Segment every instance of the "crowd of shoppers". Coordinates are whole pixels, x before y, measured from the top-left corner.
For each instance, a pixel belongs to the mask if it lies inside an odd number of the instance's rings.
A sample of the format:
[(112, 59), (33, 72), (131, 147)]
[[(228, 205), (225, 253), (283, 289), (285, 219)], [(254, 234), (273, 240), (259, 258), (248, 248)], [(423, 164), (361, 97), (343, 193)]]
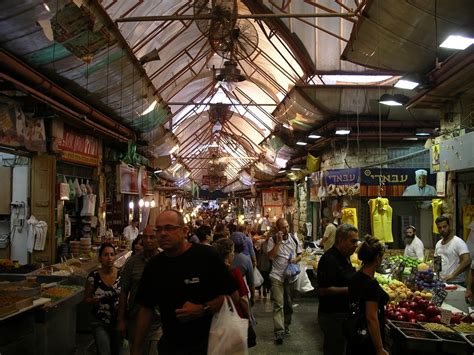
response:
[[(259, 287), (259, 295), (263, 290), (263, 298), (270, 292), (273, 309), (273, 331), (276, 345), (282, 344), (290, 332), (293, 310), (294, 286), (298, 276), (287, 272), (290, 266), (300, 261), (302, 252), (301, 242), (289, 229), (288, 220), (281, 218), (265, 226), (245, 224), (237, 226), (232, 222), (215, 218), (212, 226), (209, 219), (197, 219), (193, 225), (186, 224), (182, 214), (174, 210), (166, 210), (158, 215), (155, 222), (145, 228), (143, 234), (134, 239), (132, 245), (133, 253), (120, 272), (114, 266), (116, 253), (113, 244), (103, 243), (99, 250), (100, 269), (91, 273), (86, 282), (84, 301), (92, 305), (91, 323), (98, 354), (118, 354), (124, 338), (128, 339), (132, 355), (158, 354), (206, 354), (212, 318), (220, 309), (225, 297), (230, 297), (240, 317), (249, 320), (249, 334), (255, 335), (252, 325), (252, 306), (255, 299), (255, 267), (259, 270), (264, 280)], [(351, 354), (388, 354), (384, 342), (384, 308), (389, 297), (374, 278), (375, 271), (381, 264), (386, 247), (375, 237), (368, 235), (361, 239), (357, 228), (349, 224), (337, 225), (324, 218), (322, 225), (322, 245), (325, 251), (319, 262), (317, 274), (317, 292), (319, 303), (317, 318), (324, 337), (323, 350), (326, 355)], [(455, 282), (468, 268), (468, 251), (452, 232), (447, 217), (439, 217), (436, 223), (443, 239), (436, 246), (436, 254), (444, 256), (444, 279)], [(350, 258), (356, 251), (363, 265), (357, 273), (351, 263)], [(365, 336), (361, 337), (350, 321), (355, 317), (363, 321), (357, 325), (365, 328)], [(410, 225), (407, 229), (415, 238), (416, 228)], [(471, 300), (472, 294), (469, 286), (465, 298)], [(467, 286), (474, 284), (471, 271)]]

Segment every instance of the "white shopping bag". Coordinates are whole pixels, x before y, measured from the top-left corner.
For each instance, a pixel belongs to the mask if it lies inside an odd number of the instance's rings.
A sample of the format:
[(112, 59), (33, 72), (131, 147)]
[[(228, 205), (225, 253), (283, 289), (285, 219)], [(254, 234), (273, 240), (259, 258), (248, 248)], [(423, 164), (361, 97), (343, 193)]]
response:
[(307, 267), (303, 264), (305, 263), (300, 263), (300, 267), (301, 271), (296, 282), (295, 288), (297, 292), (304, 293), (309, 292), (313, 290), (315, 290), (314, 289), (306, 272)]
[(257, 267), (255, 267), (254, 270), (254, 287), (259, 287), (263, 284), (264, 280), (264, 279)]
[(247, 335), (249, 323), (247, 319), (240, 318), (231, 299), (227, 296), (226, 296), (219, 312), (214, 315), (212, 321), (209, 335), (208, 350), (207, 355), (248, 355), (247, 339)]

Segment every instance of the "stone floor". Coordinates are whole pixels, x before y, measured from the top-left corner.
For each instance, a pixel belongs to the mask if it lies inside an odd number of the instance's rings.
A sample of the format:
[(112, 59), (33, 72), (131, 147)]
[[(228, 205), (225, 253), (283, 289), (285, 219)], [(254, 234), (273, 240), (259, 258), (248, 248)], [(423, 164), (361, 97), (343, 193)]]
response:
[(272, 304), (269, 298), (260, 298), (257, 296), (253, 311), (257, 321), (256, 331), (257, 335), (257, 346), (248, 350), (250, 355), (258, 355), (299, 354), (308, 354), (317, 355), (322, 354), (322, 334), (317, 322), (317, 311), (318, 303), (316, 298), (302, 297), (295, 298), (294, 303), (294, 312), (290, 329), (291, 335), (285, 338), (283, 345), (276, 345), (274, 341), (272, 313)]
[[(290, 328), (291, 335), (285, 338), (283, 345), (276, 345), (274, 341), (272, 313), (272, 304), (269, 297), (264, 298), (257, 295), (253, 311), (257, 321), (256, 331), (257, 335), (257, 345), (249, 350), (249, 355), (261, 355), (300, 354), (317, 355), (322, 354), (322, 335), (319, 327), (317, 323), (317, 310), (318, 302), (315, 297), (297, 297), (294, 301), (294, 311), (292, 324)], [(75, 355), (91, 355), (95, 354), (95, 346), (91, 334), (78, 334), (76, 341), (77, 345)], [(125, 355), (129, 354), (128, 350), (123, 350), (120, 355)]]

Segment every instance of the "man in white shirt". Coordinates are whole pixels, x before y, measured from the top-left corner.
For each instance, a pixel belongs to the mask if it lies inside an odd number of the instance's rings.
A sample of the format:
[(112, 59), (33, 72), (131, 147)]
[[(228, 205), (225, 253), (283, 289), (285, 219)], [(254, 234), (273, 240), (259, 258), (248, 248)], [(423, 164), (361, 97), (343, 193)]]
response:
[(335, 223), (330, 221), (330, 219), (324, 216), (321, 220), (321, 224), (324, 231), (323, 237), (318, 245), (323, 246), (325, 252), (327, 251), (334, 245), (336, 232), (337, 227)]
[(139, 232), (138, 227), (138, 220), (134, 218), (131, 222), (129, 226), (125, 227), (123, 231), (124, 238), (128, 241), (128, 245), (130, 249), (134, 239), (138, 236)]
[(441, 261), (442, 269), (439, 275), (442, 280), (453, 283), (463, 284), (465, 280), (465, 273), (471, 263), (471, 260), (468, 248), (465, 242), (460, 238), (451, 233), (449, 217), (443, 215), (438, 217), (435, 222), (442, 239), (437, 242), (435, 249), (435, 256), (441, 256)]
[(410, 225), (410, 226), (406, 227), (405, 232), (405, 247), (404, 256), (407, 257), (414, 258), (420, 260), (424, 259), (424, 246), (422, 241), (417, 237), (416, 232), (416, 227)]
[(286, 269), (290, 263), (298, 263), (302, 251), (299, 245), (297, 238), (288, 232), (288, 222), (283, 218), (279, 218), (276, 223), (278, 230), (277, 234), (268, 239), (267, 249), (268, 257), (272, 262), (272, 268), (270, 273), (271, 287), (273, 306), (273, 316), (274, 332), (276, 339), (276, 344), (282, 345), (284, 336), (289, 334), (289, 328), (293, 311), (292, 300), (292, 289), (297, 278), (289, 279), (286, 275)]

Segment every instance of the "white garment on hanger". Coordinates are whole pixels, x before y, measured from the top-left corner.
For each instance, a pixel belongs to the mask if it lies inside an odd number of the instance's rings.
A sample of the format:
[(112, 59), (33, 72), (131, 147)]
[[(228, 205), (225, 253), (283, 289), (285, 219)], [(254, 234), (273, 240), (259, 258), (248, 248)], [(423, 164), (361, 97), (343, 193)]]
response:
[(28, 226), (27, 245), (27, 249), (30, 254), (34, 251), (40, 251), (44, 250), (46, 242), (47, 234), (47, 227), (48, 229), (47, 223), (43, 221), (39, 221), (32, 215), (27, 221)]

